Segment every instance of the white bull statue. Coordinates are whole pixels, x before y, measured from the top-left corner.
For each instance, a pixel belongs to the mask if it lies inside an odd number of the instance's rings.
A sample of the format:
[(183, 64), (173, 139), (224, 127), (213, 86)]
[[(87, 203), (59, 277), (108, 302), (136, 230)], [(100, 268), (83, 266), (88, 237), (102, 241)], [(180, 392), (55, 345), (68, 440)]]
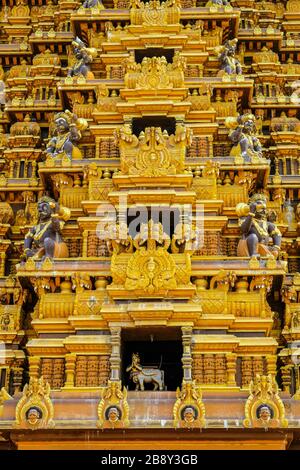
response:
[(126, 372), (130, 372), (130, 377), (132, 381), (136, 384), (135, 390), (139, 390), (143, 391), (145, 390), (144, 385), (146, 383), (154, 383), (154, 391), (158, 390), (164, 390), (164, 372), (158, 368), (154, 368), (142, 367), (140, 363), (140, 359), (138, 353), (133, 353), (132, 357), (132, 361), (131, 365), (127, 367)]

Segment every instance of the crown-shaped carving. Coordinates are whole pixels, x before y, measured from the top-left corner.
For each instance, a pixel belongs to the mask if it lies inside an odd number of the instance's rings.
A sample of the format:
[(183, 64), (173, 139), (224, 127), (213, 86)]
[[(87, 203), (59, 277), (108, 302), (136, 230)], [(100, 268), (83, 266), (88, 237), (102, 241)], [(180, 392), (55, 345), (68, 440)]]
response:
[(16, 407), (16, 418), (15, 427), (19, 428), (36, 429), (54, 427), (54, 423), (53, 419), (54, 413), (54, 408), (50, 396), (50, 387), (49, 383), (44, 381), (43, 377), (38, 378), (31, 378), (29, 384), (24, 385), (23, 394)]
[(130, 126), (126, 125), (119, 130), (114, 134), (119, 145), (121, 161), (121, 172), (124, 174), (153, 177), (158, 176), (179, 174), (184, 172), (184, 163), (186, 146), (190, 145), (192, 136), (192, 130), (181, 125), (177, 125), (175, 134), (169, 135), (167, 131), (163, 131), (158, 127), (149, 127), (137, 137), (132, 133)]
[(187, 382), (183, 381), (181, 389), (177, 388), (176, 397), (177, 399), (173, 408), (174, 426), (176, 428), (180, 427), (185, 428), (200, 428), (205, 427), (205, 409), (204, 404), (202, 400), (202, 393), (200, 387), (196, 385), (195, 381), (191, 382)]
[(98, 419), (97, 426), (101, 428), (124, 428), (129, 426), (129, 408), (127, 400), (127, 389), (124, 387), (122, 392), (122, 387), (121, 382), (117, 381), (109, 381), (107, 387), (101, 390), (101, 399), (98, 406)]
[[(177, 231), (173, 236), (174, 240), (171, 240), (170, 236), (165, 233), (161, 223), (155, 223), (151, 220), (147, 223), (141, 223), (140, 231), (133, 239), (129, 234), (125, 227), (121, 228), (117, 225), (116, 230), (118, 236), (111, 240), (110, 244), (112, 253), (111, 270), (113, 282), (109, 289), (113, 295), (118, 295), (124, 288), (135, 296), (145, 296), (154, 297), (167, 296), (169, 292), (173, 292), (179, 289), (186, 289), (192, 293), (193, 287), (190, 282), (191, 270), (189, 253), (180, 253), (176, 245), (179, 240)], [(186, 239), (180, 241), (184, 246)], [(172, 253), (167, 252), (170, 248)]]
[(265, 428), (274, 427), (288, 427), (288, 422), (285, 416), (285, 410), (284, 405), (279, 395), (279, 390), (275, 379), (270, 373), (268, 376), (257, 374), (254, 380), (251, 381), (249, 387), (250, 394), (245, 405), (245, 419), (243, 423), (245, 427), (261, 427)]
[(170, 24), (178, 24), (180, 19), (180, 11), (181, 5), (180, 0), (168, 0), (161, 2), (158, 0), (151, 0), (148, 2), (144, 2), (140, 0), (131, 0), (130, 18), (132, 26), (133, 25), (164, 26)]
[(125, 80), (125, 87), (131, 89), (143, 89), (147, 90), (152, 89), (180, 88), (184, 87), (184, 71), (186, 67), (186, 59), (177, 51), (174, 56), (172, 63), (168, 63), (165, 56), (157, 57), (144, 57), (141, 63), (136, 63), (133, 56), (129, 56), (124, 63), (126, 69)]

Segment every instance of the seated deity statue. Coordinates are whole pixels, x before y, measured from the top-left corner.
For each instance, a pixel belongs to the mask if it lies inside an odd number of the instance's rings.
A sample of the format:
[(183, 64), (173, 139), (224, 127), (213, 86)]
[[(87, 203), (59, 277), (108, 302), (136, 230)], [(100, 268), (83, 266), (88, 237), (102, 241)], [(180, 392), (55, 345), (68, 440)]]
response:
[(233, 143), (234, 145), (230, 153), (230, 156), (238, 157), (242, 157), (247, 162), (251, 161), (251, 158), (262, 158), (262, 147), (260, 142), (257, 137), (256, 120), (255, 116), (252, 114), (246, 114), (238, 116), (237, 118), (226, 118), (225, 124), (229, 129), (233, 129), (229, 134), (229, 138)]
[(61, 112), (55, 115), (54, 120), (55, 129), (54, 132), (54, 136), (50, 140), (46, 151), (48, 156), (52, 156), (58, 158), (62, 158), (64, 154), (70, 159), (81, 159), (81, 152), (75, 144), (81, 139), (81, 132), (87, 128), (87, 122), (85, 119), (79, 118), (68, 110), (64, 112)]
[(31, 228), (25, 237), (24, 248), (25, 259), (30, 258), (36, 259), (55, 258), (64, 258), (68, 257), (68, 248), (62, 237), (62, 230), (66, 221), (70, 218), (70, 210), (64, 207), (59, 207), (57, 203), (48, 196), (43, 196), (38, 202), (38, 211), (39, 217), (37, 225)]
[[(256, 258), (263, 256), (275, 259), (277, 258), (280, 250), (281, 242), (281, 234), (275, 223), (268, 220), (267, 216), (266, 199), (263, 194), (254, 194), (250, 200), (250, 205), (242, 203), (238, 204), (236, 208), (237, 215), (240, 217), (240, 226), (242, 237), (238, 244), (237, 253), (238, 256), (248, 256)], [(273, 246), (268, 246), (272, 240)]]

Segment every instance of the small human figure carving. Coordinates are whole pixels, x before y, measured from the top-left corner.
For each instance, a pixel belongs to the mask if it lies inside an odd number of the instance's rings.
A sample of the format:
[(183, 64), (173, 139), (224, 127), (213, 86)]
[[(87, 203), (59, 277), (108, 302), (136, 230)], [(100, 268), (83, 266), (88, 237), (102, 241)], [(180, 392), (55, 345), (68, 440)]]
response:
[(105, 8), (101, 0), (85, 0), (83, 4), (83, 7), (88, 9), (93, 8), (103, 9)]
[(97, 55), (97, 50), (94, 48), (89, 48), (84, 44), (82, 40), (77, 37), (76, 36), (76, 40), (72, 41), (73, 54), (75, 58), (75, 63), (69, 68), (68, 72), (68, 76), (72, 77), (77, 76), (83, 76), (87, 79), (94, 79), (94, 74), (90, 71), (90, 67), (89, 65)]
[(205, 6), (208, 7), (217, 6), (230, 6), (230, 0), (209, 0), (206, 4)]
[(242, 157), (245, 161), (249, 162), (253, 158), (262, 158), (262, 147), (260, 142), (257, 137), (256, 122), (256, 117), (252, 114), (248, 113), (248, 114), (241, 115), (236, 118), (227, 118), (225, 122), (226, 127), (233, 129), (229, 134), (229, 138), (233, 143), (234, 145), (230, 153), (230, 156), (238, 157)]
[(237, 44), (238, 40), (234, 39), (232, 40), (227, 40), (223, 46), (216, 48), (216, 53), (220, 52), (219, 59), (221, 68), (225, 73), (230, 75), (235, 74), (242, 75), (242, 68), (241, 64), (239, 60), (235, 58)]
[(107, 418), (111, 425), (115, 425), (120, 421), (121, 417), (121, 411), (118, 407), (114, 406), (110, 406), (106, 411)]
[(186, 406), (182, 412), (182, 417), (186, 424), (189, 425), (190, 425), (195, 421), (196, 417), (196, 412), (195, 408), (191, 406)]
[(63, 207), (59, 207), (57, 203), (52, 199), (44, 195), (38, 202), (38, 207), (39, 221), (37, 225), (31, 228), (25, 237), (24, 246), (25, 259), (32, 257), (35, 259), (56, 258), (63, 258), (68, 257), (68, 249), (66, 244), (63, 240), (61, 232), (65, 222), (70, 218), (70, 210)]
[(75, 144), (81, 139), (81, 131), (86, 129), (88, 125), (85, 119), (79, 118), (68, 110), (64, 112), (57, 113), (54, 118), (54, 126), (55, 124), (54, 136), (50, 140), (46, 151), (48, 156), (63, 158), (64, 154), (68, 159), (80, 159), (82, 155), (80, 150)]
[(26, 419), (30, 427), (37, 427), (39, 424), (42, 418), (42, 412), (39, 408), (35, 407), (30, 407), (26, 413)]
[(257, 409), (256, 412), (257, 419), (253, 419), (253, 427), (259, 427), (268, 428), (277, 427), (280, 425), (279, 424), (278, 420), (273, 418), (274, 413), (272, 409), (269, 405), (265, 404), (261, 404)]
[[(237, 252), (238, 256), (248, 256), (258, 258), (261, 256), (265, 256), (276, 259), (279, 253), (281, 244), (281, 234), (279, 230), (273, 222), (268, 221), (267, 217), (266, 202), (266, 197), (262, 194), (256, 194), (251, 198), (249, 206), (242, 203), (237, 205), (236, 211), (240, 219), (240, 226), (242, 234), (242, 238), (239, 242)], [(268, 246), (271, 238), (273, 242), (273, 247)]]

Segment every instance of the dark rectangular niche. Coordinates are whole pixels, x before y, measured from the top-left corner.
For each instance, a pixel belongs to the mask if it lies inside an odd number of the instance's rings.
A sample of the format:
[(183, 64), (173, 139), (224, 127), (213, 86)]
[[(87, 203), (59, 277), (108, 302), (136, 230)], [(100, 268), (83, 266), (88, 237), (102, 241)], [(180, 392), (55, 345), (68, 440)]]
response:
[(175, 133), (176, 127), (176, 122), (175, 118), (170, 118), (162, 116), (149, 116), (142, 118), (132, 118), (132, 132), (138, 137), (143, 130), (144, 132), (146, 127), (161, 127), (162, 131), (166, 130), (169, 135)]
[(152, 48), (147, 48), (149, 49), (135, 50), (135, 60), (137, 63), (141, 63), (144, 57), (150, 57), (148, 58), (155, 57), (160, 57), (164, 56), (166, 59), (168, 63), (172, 63), (174, 55), (174, 49), (170, 49)]
[[(125, 370), (131, 363), (132, 357), (132, 353), (139, 353), (142, 367), (159, 367), (164, 371), (165, 387), (165, 391), (174, 391), (181, 385), (183, 377), (182, 364), (182, 359), (183, 349), (180, 329), (176, 328), (164, 328), (160, 329), (144, 327), (146, 328), (126, 329), (122, 330), (122, 341), (121, 352), (122, 364), (121, 368), (122, 372), (122, 382), (130, 390), (135, 390), (135, 385), (130, 379), (129, 373)], [(153, 390), (153, 384), (145, 384), (145, 390), (149, 391)]]
[(139, 232), (140, 234), (141, 224), (145, 224), (151, 219), (155, 223), (159, 223), (163, 224), (164, 232), (172, 238), (176, 225), (180, 222), (180, 212), (178, 208), (174, 207), (163, 207), (149, 210), (145, 210), (145, 208), (139, 208), (138, 206), (128, 209), (127, 214), (127, 223), (129, 230), (129, 234), (134, 239)]

